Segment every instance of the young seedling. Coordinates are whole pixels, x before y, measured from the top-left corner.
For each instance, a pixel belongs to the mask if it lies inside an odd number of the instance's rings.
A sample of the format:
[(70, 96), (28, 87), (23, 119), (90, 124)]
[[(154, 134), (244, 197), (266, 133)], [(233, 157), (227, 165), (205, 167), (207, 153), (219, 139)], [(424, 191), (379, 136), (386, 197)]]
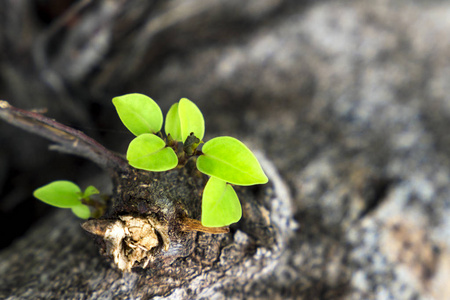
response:
[(91, 211), (88, 204), (92, 203), (91, 196), (100, 193), (94, 186), (88, 186), (83, 193), (78, 185), (70, 181), (61, 180), (52, 182), (35, 190), (33, 194), (35, 197), (43, 202), (56, 207), (63, 208), (70, 208), (77, 217), (84, 219), (91, 217)]
[[(136, 136), (129, 145), (126, 156), (130, 165), (138, 169), (155, 172), (166, 171), (185, 164), (190, 158), (197, 159), (196, 164), (198, 170), (207, 175), (211, 176), (203, 192), (201, 221), (203, 226), (210, 227), (220, 227), (227, 226), (240, 220), (242, 212), (238, 198), (231, 184), (243, 186), (268, 183), (268, 179), (255, 156), (243, 143), (232, 137), (218, 137), (204, 143), (205, 124), (203, 116), (198, 107), (190, 100), (183, 98), (177, 103), (173, 104), (167, 113), (165, 126), (166, 140), (162, 138), (161, 130), (162, 126), (161, 110), (154, 100), (141, 94), (129, 94), (112, 99), (122, 123)], [(204, 142), (201, 150), (197, 147)]]
[[(205, 124), (202, 113), (194, 103), (185, 98), (171, 106), (167, 114), (163, 134), (163, 115), (158, 105), (149, 97), (138, 94), (130, 94), (112, 99), (123, 124), (136, 136), (129, 144), (125, 158), (110, 151), (85, 134), (38, 113), (15, 108), (5, 101), (0, 101), (0, 118), (14, 125), (42, 136), (54, 142), (51, 149), (84, 157), (96, 163), (110, 175), (112, 182), (112, 198), (104, 199), (94, 187), (88, 187), (84, 192), (74, 183), (66, 181), (56, 181), (36, 190), (34, 194), (37, 198), (51, 205), (70, 209), (80, 218), (90, 218), (82, 224), (82, 228), (100, 238), (100, 252), (113, 260), (118, 269), (128, 272), (137, 267), (165, 272), (166, 268), (178, 259), (190, 255), (196, 247), (204, 247), (197, 243), (196, 232), (219, 234), (229, 232), (228, 225), (238, 222), (242, 215), (240, 202), (234, 189), (235, 185), (265, 184), (268, 180), (255, 156), (244, 144), (232, 137), (217, 137), (204, 142)], [(248, 196), (245, 209), (250, 218), (242, 222), (242, 230), (253, 230), (261, 224), (265, 227), (270, 226), (259, 218), (260, 203)], [(208, 237), (218, 248), (224, 240)], [(254, 233), (264, 240), (266, 229)], [(173, 271), (166, 269), (169, 275)]]

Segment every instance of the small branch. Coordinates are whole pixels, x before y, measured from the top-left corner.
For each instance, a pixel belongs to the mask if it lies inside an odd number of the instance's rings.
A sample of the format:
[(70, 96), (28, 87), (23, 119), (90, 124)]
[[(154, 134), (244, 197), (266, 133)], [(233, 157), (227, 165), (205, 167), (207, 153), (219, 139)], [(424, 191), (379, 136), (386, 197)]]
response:
[(61, 124), (52, 119), (35, 112), (28, 111), (13, 107), (6, 101), (0, 100), (0, 118), (13, 125), (46, 138), (57, 144), (50, 146), (50, 149), (81, 156), (90, 160), (97, 164), (104, 169), (109, 170), (125, 170), (129, 167), (126, 160), (110, 151), (93, 139), (89, 137), (82, 132)]
[(194, 219), (186, 218), (185, 218), (181, 224), (182, 225), (181, 230), (186, 232), (191, 231), (198, 231), (213, 234), (218, 234), (227, 233), (229, 232), (229, 228), (228, 226), (220, 227), (206, 227), (202, 225), (200, 221)]

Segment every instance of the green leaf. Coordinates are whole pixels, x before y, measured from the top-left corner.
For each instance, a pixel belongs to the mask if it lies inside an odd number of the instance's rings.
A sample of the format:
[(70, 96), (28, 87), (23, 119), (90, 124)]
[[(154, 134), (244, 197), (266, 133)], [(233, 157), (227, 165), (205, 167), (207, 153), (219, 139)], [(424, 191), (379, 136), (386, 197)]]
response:
[(113, 98), (112, 101), (123, 124), (136, 136), (146, 133), (155, 133), (161, 131), (163, 120), (163, 116), (160, 108), (156, 102), (147, 96), (135, 93), (133, 94), (129, 94)]
[(100, 193), (98, 189), (93, 186), (88, 186), (85, 190), (82, 196), (82, 198), (89, 198), (91, 195), (98, 194)]
[(166, 135), (170, 134), (173, 139), (173, 140), (180, 141), (185, 141), (182, 139), (181, 130), (180, 119), (178, 113), (178, 103), (176, 103), (172, 105), (167, 114), (166, 117), (165, 129)]
[(215, 138), (205, 143), (202, 149), (203, 155), (199, 156), (197, 160), (197, 167), (199, 171), (208, 175), (216, 177), (236, 185), (250, 185), (267, 183), (268, 179), (261, 167), (258, 161), (251, 151), (241, 142), (234, 138), (225, 136)]
[(62, 181), (55, 181), (50, 183), (35, 190), (33, 194), (36, 198), (50, 205), (61, 208), (70, 208), (81, 204), (81, 191), (79, 187), (75, 184), (73, 182), (60, 180)]
[(151, 171), (166, 171), (174, 168), (178, 165), (178, 160), (177, 156), (172, 148), (166, 147), (165, 143), (162, 139), (155, 135), (147, 133), (148, 134), (143, 134), (137, 137), (130, 142), (127, 152), (127, 158), (130, 165), (136, 168)]
[(193, 132), (198, 139), (202, 140), (204, 136), (205, 128), (204, 119), (202, 114), (198, 107), (191, 101), (186, 98), (182, 98), (179, 102), (178, 109), (178, 113), (180, 121), (181, 133), (181, 141), (185, 142), (187, 137)]
[(83, 204), (78, 205), (73, 207), (71, 207), (72, 212), (78, 217), (83, 219), (87, 219), (89, 218), (91, 214), (90, 210), (88, 206)]
[(211, 177), (208, 181), (205, 187), (202, 198), (202, 212), (201, 221), (203, 226), (210, 227), (219, 227), (226, 226), (239, 221), (242, 215), (242, 209), (237, 195), (232, 186), (228, 184), (224, 181), (214, 177)]

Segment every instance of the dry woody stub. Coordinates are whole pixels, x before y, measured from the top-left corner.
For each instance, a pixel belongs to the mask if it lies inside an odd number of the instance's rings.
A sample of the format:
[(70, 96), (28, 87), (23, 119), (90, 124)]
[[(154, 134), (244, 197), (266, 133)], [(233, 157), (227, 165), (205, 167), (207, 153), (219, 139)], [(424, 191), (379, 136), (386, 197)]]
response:
[(167, 226), (158, 223), (151, 218), (135, 217), (129, 215), (127, 216), (121, 216), (116, 220), (91, 220), (82, 224), (83, 229), (94, 234), (102, 237), (106, 244), (105, 255), (112, 257), (114, 262), (118, 269), (130, 272), (133, 266), (141, 265), (144, 269), (155, 258), (152, 254), (152, 250), (158, 246), (168, 251), (170, 243), (167, 233)]

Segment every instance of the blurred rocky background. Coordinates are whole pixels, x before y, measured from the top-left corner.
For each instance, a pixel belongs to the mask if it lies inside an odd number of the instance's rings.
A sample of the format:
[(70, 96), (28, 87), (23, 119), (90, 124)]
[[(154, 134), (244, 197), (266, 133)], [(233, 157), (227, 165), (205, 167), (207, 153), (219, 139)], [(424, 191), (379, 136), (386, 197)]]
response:
[[(300, 299), (448, 299), (450, 294), (450, 154), (450, 2), (437, 0), (315, 1), (273, 0), (227, 1), (209, 0), (140, 1), (0, 0), (0, 98), (24, 109), (48, 109), (47, 115), (83, 131), (114, 151), (124, 153), (131, 136), (120, 122), (111, 103), (112, 97), (130, 92), (146, 93), (161, 105), (163, 112), (182, 97), (188, 97), (200, 107), (206, 118), (206, 139), (218, 135), (232, 135), (245, 141), (271, 159), (290, 189), (294, 219), (300, 225), (283, 250), (275, 269), (256, 280), (244, 290), (217, 290), (218, 295), (233, 295), (237, 298)], [(53, 211), (31, 197), (34, 189), (53, 180), (68, 179), (80, 183), (104, 182), (105, 175), (91, 162), (47, 150), (49, 142), (0, 122), (0, 215), (3, 252), (2, 260), (8, 260), (8, 249), (32, 228), (42, 226)], [(25, 270), (16, 270), (15, 276), (25, 276)], [(70, 233), (82, 235), (81, 228)], [(7, 277), (7, 266), (0, 272)]]

